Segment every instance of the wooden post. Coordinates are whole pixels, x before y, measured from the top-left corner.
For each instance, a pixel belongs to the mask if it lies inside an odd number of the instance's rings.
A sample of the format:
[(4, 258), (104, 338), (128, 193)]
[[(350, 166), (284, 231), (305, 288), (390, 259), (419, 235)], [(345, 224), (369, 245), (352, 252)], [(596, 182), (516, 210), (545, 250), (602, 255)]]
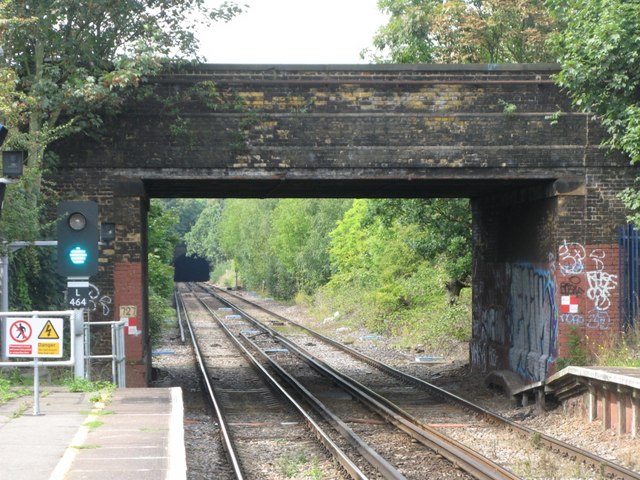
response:
[(626, 389), (618, 385), (617, 392), (617, 408), (618, 412), (617, 431), (618, 436), (623, 436), (626, 432)]
[(602, 385), (602, 413), (603, 429), (607, 430), (611, 428), (611, 415), (610, 408), (609, 387), (606, 385)]
[(595, 387), (590, 380), (588, 383), (588, 416), (589, 422), (595, 421), (597, 417), (597, 391)]

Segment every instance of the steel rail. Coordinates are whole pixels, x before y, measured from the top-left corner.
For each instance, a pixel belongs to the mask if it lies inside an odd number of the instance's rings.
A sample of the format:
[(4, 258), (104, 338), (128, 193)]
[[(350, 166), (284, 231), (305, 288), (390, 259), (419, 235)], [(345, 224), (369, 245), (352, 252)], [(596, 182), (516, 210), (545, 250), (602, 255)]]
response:
[(178, 326), (180, 334), (181, 341), (183, 344), (185, 340), (185, 336), (181, 312), (182, 311), (186, 316), (186, 310), (183, 303), (180, 304), (181, 300), (178, 298), (179, 294), (178, 290), (174, 288), (174, 295), (176, 307), (177, 321)]
[[(585, 464), (597, 471), (601, 471), (605, 477), (623, 480), (640, 480), (640, 474), (582, 449), (510, 420), (468, 401), (437, 386), (385, 364), (354, 349), (312, 330), (305, 326), (268, 309), (256, 303), (221, 289), (215, 288), (253, 306), (264, 312), (301, 329), (318, 339), (324, 341), (356, 358), (401, 380), (427, 390), (448, 403), (455, 404), (465, 410), (475, 413), (486, 421), (499, 425), (518, 433), (525, 438), (536, 438), (546, 448), (556, 454), (563, 455)], [(210, 287), (201, 287), (211, 292)], [(233, 302), (228, 302), (236, 308)]]
[[(307, 424), (318, 440), (341, 466), (353, 479), (360, 480), (368, 480), (368, 478), (346, 454), (324, 431), (308, 414), (304, 409), (256, 359), (253, 355), (235, 336), (226, 326), (216, 313), (204, 302), (200, 298), (195, 297), (211, 315), (216, 321), (222, 330), (263, 378), (295, 408), (302, 416)], [(398, 475), (384, 477), (393, 480), (400, 480), (405, 478), (398, 472)], [(384, 472), (384, 464), (379, 464), (382, 468), (381, 472)], [(371, 465), (378, 466), (374, 461)]]
[(514, 473), (490, 460), (472, 449), (458, 442), (417, 420), (391, 402), (320, 361), (274, 330), (265, 325), (230, 302), (209, 291), (212, 295), (231, 306), (239, 312), (248, 320), (271, 336), (301, 358), (321, 374), (344, 389), (371, 409), (379, 414), (390, 423), (424, 445), (441, 455), (449, 461), (476, 478), (481, 479), (519, 479)]
[(199, 346), (185, 305), (181, 295), (177, 295), (175, 299), (179, 300), (184, 313), (184, 317), (192, 342), (197, 361), (211, 402), (214, 408), (218, 422), (222, 438), (223, 445), (228, 457), (229, 462), (237, 480), (244, 480), (244, 476), (236, 449), (230, 434), (229, 428), (226, 422), (219, 402), (216, 396), (209, 378)]

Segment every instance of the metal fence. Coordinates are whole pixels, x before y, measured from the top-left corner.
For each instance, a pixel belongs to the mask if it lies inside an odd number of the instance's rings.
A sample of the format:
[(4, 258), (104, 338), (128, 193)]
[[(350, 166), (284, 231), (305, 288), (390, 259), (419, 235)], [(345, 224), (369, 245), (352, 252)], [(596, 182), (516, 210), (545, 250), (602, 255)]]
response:
[(638, 325), (638, 317), (640, 313), (640, 232), (631, 223), (620, 228), (619, 236), (620, 252), (620, 307), (622, 326), (624, 329), (632, 328)]
[[(125, 329), (127, 322), (123, 320), (119, 321), (103, 322), (84, 322), (85, 355), (85, 376), (90, 379), (91, 363), (91, 359), (106, 360), (111, 360), (112, 376), (112, 381), (118, 388), (122, 388), (126, 387), (126, 379), (125, 364), (126, 360), (125, 349)], [(105, 326), (110, 327), (112, 352), (110, 355), (95, 355), (91, 353), (91, 328)]]

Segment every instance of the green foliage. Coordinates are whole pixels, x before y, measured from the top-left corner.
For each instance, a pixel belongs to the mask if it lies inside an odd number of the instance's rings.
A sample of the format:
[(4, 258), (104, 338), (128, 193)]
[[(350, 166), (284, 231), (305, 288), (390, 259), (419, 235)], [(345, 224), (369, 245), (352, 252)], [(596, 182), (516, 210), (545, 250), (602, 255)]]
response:
[(270, 241), (270, 245), (274, 252), (281, 268), (288, 277), (293, 279), (295, 292), (311, 293), (328, 280), (331, 274), (328, 257), (329, 234), (346, 209), (350, 201), (340, 200), (319, 200), (287, 199), (279, 201), (273, 213), (273, 231)]
[(207, 259), (214, 268), (221, 262), (224, 262), (225, 258), (220, 246), (218, 228), (223, 208), (223, 201), (219, 200), (208, 200), (197, 218), (192, 224), (190, 229), (184, 236), (187, 247), (187, 253), (191, 255), (196, 254), (203, 258)]
[[(196, 57), (198, 46), (193, 22), (207, 24), (217, 20), (227, 21), (241, 10), (229, 1), (212, 8), (201, 0), (126, 0), (118, 1), (96, 0), (86, 4), (72, 0), (49, 2), (30, 0), (5, 0), (0, 3), (0, 39), (3, 51), (3, 61), (0, 67), (0, 119), (11, 131), (3, 148), (27, 151), (29, 160), (20, 183), (8, 186), (0, 226), (0, 239), (11, 241), (50, 238), (51, 231), (44, 215), (57, 201), (44, 179), (51, 168), (55, 168), (56, 158), (48, 149), (53, 142), (73, 134), (82, 133), (96, 138), (104, 128), (106, 117), (117, 112), (127, 98), (138, 93), (147, 76), (159, 71), (164, 61)], [(20, 307), (42, 308), (51, 307), (54, 294), (62, 289), (53, 285), (46, 262), (38, 266), (26, 254), (18, 253), (13, 260), (27, 263), (16, 267), (12, 301)]]
[(155, 290), (150, 288), (148, 297), (150, 322), (149, 325), (149, 335), (151, 343), (154, 344), (159, 340), (164, 324), (167, 319), (175, 317), (175, 313), (170, 306), (170, 301), (168, 297), (159, 295)]
[(59, 292), (63, 290), (65, 286), (62, 278), (52, 274), (55, 270), (55, 250), (50, 248), (29, 246), (15, 252), (9, 256), (9, 277), (10, 281), (9, 300), (11, 308), (24, 311), (37, 310), (57, 310), (63, 307)]
[(171, 265), (176, 245), (180, 240), (175, 228), (179, 221), (177, 212), (171, 209), (164, 209), (162, 201), (152, 200), (148, 217), (148, 258), (149, 298), (149, 332), (152, 343), (158, 338), (165, 319), (173, 315), (170, 305), (172, 300), (174, 270)]
[[(334, 274), (326, 287), (321, 290), (318, 300), (330, 304), (330, 308), (364, 323), (372, 330), (380, 333), (407, 334), (414, 340), (441, 347), (449, 341), (466, 340), (470, 334), (470, 296), (466, 293), (458, 303), (451, 305), (446, 287), (448, 283), (448, 273), (445, 265), (442, 239), (438, 235), (450, 235), (441, 216), (443, 212), (424, 200), (356, 200), (331, 234), (330, 257)], [(437, 223), (443, 229), (428, 229)], [(434, 217), (440, 218), (440, 222), (434, 222)], [(455, 263), (451, 270), (456, 271)]]
[(640, 147), (638, 141), (640, 133), (640, 110), (638, 106), (640, 78), (638, 74), (640, 63), (640, 37), (636, 34), (640, 29), (640, 3), (621, 0), (586, 0), (569, 2), (558, 0), (547, 0), (547, 4), (555, 15), (565, 23), (561, 31), (552, 37), (562, 68), (556, 79), (557, 83), (568, 90), (575, 106), (581, 110), (599, 115), (610, 136), (610, 144), (626, 153), (634, 162), (640, 160)]
[[(229, 260), (238, 269), (242, 281), (247, 287), (263, 291), (280, 298), (291, 298), (298, 292), (311, 293), (320, 285), (327, 281), (331, 272), (328, 258), (329, 233), (351, 202), (346, 200), (306, 200), (294, 199), (272, 200), (232, 200), (210, 201), (185, 239), (190, 253), (196, 253), (208, 259), (221, 275), (229, 265)], [(220, 272), (218, 265), (223, 267)]]
[[(187, 236), (189, 247), (199, 253), (229, 259), (218, 264), (228, 270), (230, 260), (237, 269), (245, 286), (282, 298), (306, 298), (332, 312), (337, 310), (378, 332), (399, 334), (408, 333), (412, 339), (442, 348), (452, 342), (468, 340), (470, 333), (470, 295), (468, 290), (454, 292), (457, 302), (451, 302), (449, 288), (454, 280), (465, 286), (470, 278), (470, 211), (466, 200), (329, 200), (286, 199), (282, 200), (228, 200), (210, 203)], [(234, 285), (233, 274), (224, 278), (225, 285)]]
[(556, 363), (559, 370), (571, 365), (578, 366), (588, 365), (589, 357), (585, 344), (584, 338), (576, 327), (572, 327), (567, 344), (569, 348), (569, 353), (567, 358), (559, 358)]
[(13, 399), (28, 395), (32, 392), (30, 389), (24, 386), (25, 380), (22, 376), (20, 370), (16, 368), (10, 370), (0, 369), (0, 405), (1, 405)]
[(439, 264), (448, 275), (445, 283), (450, 284), (454, 283), (463, 286), (469, 286), (471, 277), (471, 215), (468, 200), (464, 199), (385, 199), (368, 201), (366, 223), (378, 218), (384, 226), (389, 227), (395, 222), (406, 226), (413, 225), (415, 230), (407, 240), (410, 250), (423, 259)]
[(321, 472), (318, 466), (318, 460), (314, 456), (310, 461), (305, 452), (301, 449), (296, 449), (298, 450), (288, 452), (276, 459), (276, 464), (282, 474), (285, 478), (290, 478), (297, 477), (300, 473), (304, 474), (304, 478), (318, 479), (321, 478)]
[(499, 99), (498, 102), (503, 108), (503, 112), (505, 116), (509, 117), (513, 116), (516, 112), (517, 111), (517, 107), (515, 104)]
[(286, 297), (286, 293), (290, 291), (292, 282), (278, 270), (275, 258), (269, 244), (272, 228), (271, 219), (277, 200), (234, 200), (225, 200), (224, 208), (218, 227), (218, 239), (221, 250), (226, 258), (233, 260), (236, 267), (240, 273), (241, 281), (246, 287), (259, 290), (267, 290), (278, 296)]
[(116, 388), (113, 383), (105, 381), (91, 381), (80, 377), (70, 376), (64, 380), (64, 384), (70, 392), (77, 392), (75, 393), (84, 392), (111, 391)]
[[(584, 0), (568, 2), (560, 0), (546, 0), (552, 14), (564, 23), (563, 29), (552, 37), (552, 42), (563, 70), (556, 77), (557, 83), (569, 92), (574, 106), (599, 118), (608, 133), (607, 144), (628, 156), (632, 163), (640, 161), (640, 83), (640, 35), (640, 3), (636, 1), (614, 0)], [(621, 198), (628, 208), (634, 212), (631, 220), (637, 222), (640, 218), (640, 195), (635, 188), (625, 190)]]
[(631, 367), (640, 368), (640, 329), (628, 329), (630, 330), (621, 332), (613, 336), (607, 341), (601, 343), (597, 346), (594, 354), (597, 364), (602, 366), (621, 367)]
[(379, 30), (373, 42), (378, 53), (364, 52), (377, 61), (389, 60), (396, 63), (515, 63), (548, 61), (552, 58), (545, 44), (546, 36), (557, 27), (540, 0), (378, 0), (378, 7), (390, 16), (388, 23)]
[(150, 205), (150, 209), (148, 215), (148, 253), (158, 256), (161, 261), (168, 264), (172, 262), (175, 247), (178, 243), (180, 239), (176, 230), (176, 226), (179, 221), (178, 215), (173, 209), (165, 209), (160, 201), (153, 200)]
[(177, 215), (179, 222), (174, 228), (179, 236), (184, 236), (193, 226), (199, 218), (202, 211), (206, 208), (210, 201), (205, 199), (167, 199), (163, 200), (160, 200), (163, 210), (171, 210)]

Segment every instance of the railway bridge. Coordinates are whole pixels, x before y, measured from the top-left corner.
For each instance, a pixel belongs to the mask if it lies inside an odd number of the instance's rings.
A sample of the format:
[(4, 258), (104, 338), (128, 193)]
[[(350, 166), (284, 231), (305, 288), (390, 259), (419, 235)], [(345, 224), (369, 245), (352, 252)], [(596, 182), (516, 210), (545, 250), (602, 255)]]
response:
[(306, 65), (191, 65), (153, 78), (118, 116), (109, 120), (101, 139), (72, 138), (55, 146), (61, 160), (55, 179), (63, 196), (98, 201), (101, 222), (115, 223), (116, 240), (101, 247), (100, 273), (93, 279), (107, 308), (99, 309), (92, 318), (109, 321), (120, 315), (120, 307), (135, 307), (138, 326), (126, 339), (128, 386), (146, 385), (150, 374), (146, 280), (146, 240), (148, 200), (154, 197), (264, 198), (269, 197), (469, 197), (473, 216), (473, 338), (469, 357), (477, 370), (511, 370), (528, 380), (539, 380), (553, 373), (555, 360), (570, 356), (570, 342), (577, 335), (597, 344), (624, 325), (619, 305), (622, 276), (617, 228), (625, 222), (625, 211), (616, 194), (633, 182), (636, 172), (625, 159), (601, 148), (602, 130), (591, 116), (571, 111), (567, 96), (552, 83), (555, 65)]

